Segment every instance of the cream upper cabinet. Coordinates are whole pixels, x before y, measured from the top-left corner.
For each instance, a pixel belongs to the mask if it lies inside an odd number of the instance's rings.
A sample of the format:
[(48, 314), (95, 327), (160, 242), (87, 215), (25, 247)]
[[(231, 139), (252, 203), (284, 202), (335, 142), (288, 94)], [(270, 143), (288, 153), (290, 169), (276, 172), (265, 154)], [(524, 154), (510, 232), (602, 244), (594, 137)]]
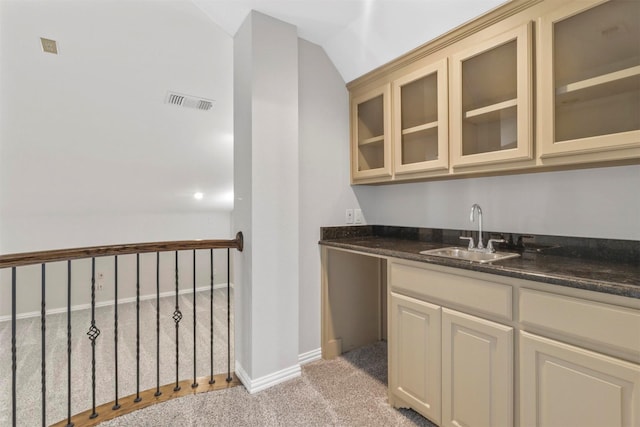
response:
[(467, 49), (452, 56), (451, 109), (451, 162), (454, 168), (463, 166), (533, 159), (532, 116), (531, 104), (532, 100), (531, 36), (532, 26), (528, 23)]
[(351, 176), (353, 184), (366, 184), (540, 171), (586, 167), (614, 166), (640, 163), (640, 0), (511, 0), (482, 16), (437, 38), (347, 84), (351, 97)]
[(538, 55), (538, 145), (541, 158), (545, 159), (572, 154), (596, 153), (640, 147), (640, 0), (588, 1), (565, 2), (561, 7), (539, 18), (537, 51)]
[(390, 84), (386, 84), (355, 97), (351, 101), (351, 176), (352, 182), (356, 183), (360, 180), (366, 182), (380, 180), (380, 178), (388, 178), (392, 177), (391, 122)]
[(395, 175), (436, 170), (448, 170), (448, 115), (447, 62), (446, 58), (433, 64), (421, 68), (394, 81), (392, 86), (393, 98), (393, 125), (394, 171)]

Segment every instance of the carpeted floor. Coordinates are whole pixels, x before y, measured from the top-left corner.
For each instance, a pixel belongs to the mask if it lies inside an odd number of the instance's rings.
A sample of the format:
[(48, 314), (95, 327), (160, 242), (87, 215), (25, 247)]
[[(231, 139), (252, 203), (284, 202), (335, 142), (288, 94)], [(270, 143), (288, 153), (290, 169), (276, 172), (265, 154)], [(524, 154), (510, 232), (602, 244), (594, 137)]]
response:
[(231, 427), (278, 426), (419, 426), (436, 427), (424, 418), (411, 410), (395, 410), (387, 404), (387, 343), (380, 342), (348, 353), (332, 361), (318, 361), (304, 366), (300, 378), (283, 383), (251, 396), (243, 387), (184, 397), (150, 407), (102, 424), (101, 427), (158, 426), (227, 426)]
[[(351, 352), (331, 361), (319, 361), (303, 366), (301, 377), (252, 395), (243, 387), (183, 397), (147, 408), (101, 424), (105, 427), (134, 426), (374, 426), (434, 426), (413, 411), (392, 409), (387, 402), (387, 364), (386, 343), (381, 342)], [(42, 425), (40, 318), (18, 320), (17, 326), (18, 382), (17, 426)], [(67, 332), (66, 313), (47, 316), (46, 339), (47, 425), (67, 418)], [(84, 310), (72, 313), (72, 414), (91, 408), (91, 346), (86, 334), (90, 325), (90, 311)], [(96, 342), (96, 406), (114, 400), (114, 346), (113, 307), (96, 308), (96, 323), (101, 332)], [(135, 303), (119, 304), (119, 361), (118, 387), (120, 398), (136, 392)], [(156, 369), (155, 300), (141, 301), (140, 391), (156, 386)], [(168, 384), (175, 380), (175, 330), (172, 316), (175, 302), (173, 297), (161, 298), (160, 385)], [(11, 425), (11, 322), (2, 322), (0, 329), (0, 426)], [(193, 295), (183, 295), (178, 298), (183, 317), (180, 323), (180, 379), (189, 379), (193, 373)], [(214, 291), (214, 374), (227, 372), (226, 312), (226, 288)], [(209, 292), (198, 292), (197, 297), (197, 377), (210, 374), (209, 331)], [(234, 357), (231, 353), (232, 372)]]
[[(42, 425), (41, 370), (41, 327), (39, 317), (17, 320), (17, 427)], [(67, 418), (67, 318), (65, 313), (46, 316), (46, 412), (47, 426)], [(71, 413), (75, 414), (91, 408), (91, 346), (87, 334), (91, 324), (90, 309), (72, 312), (72, 334)], [(96, 341), (96, 406), (113, 401), (115, 397), (115, 383), (114, 306), (96, 308), (96, 324), (101, 333)], [(135, 302), (118, 305), (118, 391), (120, 398), (136, 393), (136, 321)], [(156, 300), (152, 299), (140, 302), (140, 392), (156, 386)], [(160, 299), (160, 386), (175, 381), (175, 324), (172, 317), (175, 307), (174, 296)], [(11, 321), (0, 322), (0, 426), (11, 425)], [(179, 295), (179, 305), (183, 316), (179, 330), (179, 380), (193, 378), (193, 294)], [(210, 292), (197, 292), (196, 307), (197, 328), (196, 353), (196, 377), (210, 375), (210, 346), (209, 341), (210, 319)], [(214, 290), (214, 373), (227, 373), (227, 288)], [(231, 366), (232, 372), (234, 358), (232, 345)]]

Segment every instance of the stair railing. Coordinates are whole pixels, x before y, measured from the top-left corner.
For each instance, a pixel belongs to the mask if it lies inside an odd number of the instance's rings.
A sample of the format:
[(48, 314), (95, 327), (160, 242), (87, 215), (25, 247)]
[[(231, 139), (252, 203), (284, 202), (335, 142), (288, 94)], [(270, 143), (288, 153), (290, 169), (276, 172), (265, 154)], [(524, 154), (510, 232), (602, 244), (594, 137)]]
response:
[[(231, 387), (240, 384), (231, 367), (230, 249), (243, 250), (243, 237), (240, 231), (233, 240), (193, 240), (101, 246), (0, 255), (0, 271), (10, 269), (11, 332), (11, 425), (15, 427), (19, 424), (17, 391), (19, 384), (18, 377), (19, 355), (17, 349), (17, 307), (18, 273), (21, 267), (41, 265), (40, 294), (40, 359), (41, 384), (40, 389), (41, 411), (40, 417), (43, 426), (47, 426), (47, 371), (46, 360), (47, 352), (46, 329), (47, 312), (46, 295), (47, 283), (47, 264), (55, 262), (66, 262), (66, 352), (67, 418), (52, 425), (59, 426), (91, 426), (157, 403), (186, 395)], [(90, 325), (86, 334), (91, 344), (91, 408), (77, 414), (72, 415), (72, 330), (71, 325), (72, 261), (91, 259), (91, 278)], [(96, 406), (96, 343), (101, 332), (96, 321), (96, 260), (100, 257), (113, 257), (114, 285), (114, 368), (112, 381), (114, 385), (114, 401)], [(119, 376), (118, 343), (118, 288), (118, 258), (122, 255), (136, 255), (136, 393), (123, 398), (119, 395), (118, 380)], [(156, 253), (155, 327), (156, 341), (155, 355), (156, 361), (156, 388), (140, 391), (140, 279), (140, 255), (144, 253)], [(175, 308), (171, 315), (175, 332), (175, 382), (160, 386), (160, 256), (161, 252), (175, 252)], [(178, 252), (193, 250), (193, 377), (182, 381), (179, 376), (180, 358), (179, 328), (183, 315), (179, 305), (179, 289)], [(210, 317), (209, 332), (210, 375), (198, 378), (196, 374), (197, 338), (196, 295), (196, 250), (209, 250)], [(214, 300), (214, 277), (213, 252), (219, 249), (226, 249), (227, 255), (227, 317), (226, 321), (227, 363), (227, 373), (214, 374)]]

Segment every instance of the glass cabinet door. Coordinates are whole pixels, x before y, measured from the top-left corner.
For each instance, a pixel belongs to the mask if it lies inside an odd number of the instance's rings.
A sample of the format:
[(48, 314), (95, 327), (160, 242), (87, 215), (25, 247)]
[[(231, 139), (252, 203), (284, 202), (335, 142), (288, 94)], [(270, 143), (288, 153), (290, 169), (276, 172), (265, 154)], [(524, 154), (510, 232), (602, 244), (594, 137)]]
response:
[(531, 132), (531, 26), (527, 24), (452, 56), (452, 98), (451, 145), (453, 166), (476, 165), (518, 160), (531, 159), (533, 155), (533, 146)]
[(362, 178), (368, 182), (374, 182), (369, 178), (391, 177), (391, 171), (390, 120), (390, 85), (387, 84), (379, 88), (353, 98), (351, 102), (352, 156), (351, 170), (353, 183)]
[(447, 59), (438, 62), (422, 68), (393, 82), (394, 110), (394, 170), (396, 175), (400, 174), (436, 170), (446, 170), (448, 166), (448, 132)]
[(539, 134), (541, 158), (575, 152), (591, 152), (640, 146), (640, 0), (613, 0), (609, 1), (572, 2), (540, 19), (539, 60)]

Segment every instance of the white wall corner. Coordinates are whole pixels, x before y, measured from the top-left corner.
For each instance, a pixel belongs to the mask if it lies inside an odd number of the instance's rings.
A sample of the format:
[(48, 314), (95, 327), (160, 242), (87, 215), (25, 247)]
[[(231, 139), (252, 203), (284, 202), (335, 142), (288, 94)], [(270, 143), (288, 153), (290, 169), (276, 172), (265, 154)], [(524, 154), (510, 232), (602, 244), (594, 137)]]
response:
[(321, 359), (321, 348), (319, 348), (303, 353), (299, 354), (298, 359), (298, 363), (302, 366), (307, 364)]
[(250, 394), (253, 394), (267, 389), (283, 382), (297, 378), (301, 376), (301, 370), (300, 363), (271, 374), (258, 378), (252, 380), (236, 359), (235, 364), (235, 371), (236, 375)]

